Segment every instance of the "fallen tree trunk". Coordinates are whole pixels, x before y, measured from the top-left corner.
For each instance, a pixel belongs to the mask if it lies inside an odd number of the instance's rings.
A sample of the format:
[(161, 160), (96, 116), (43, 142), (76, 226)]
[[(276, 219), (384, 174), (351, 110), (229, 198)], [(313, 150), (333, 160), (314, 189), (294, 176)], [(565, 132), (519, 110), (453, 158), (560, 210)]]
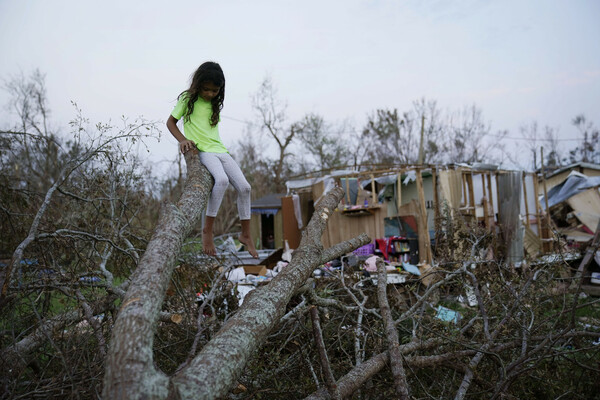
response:
[(321, 237), (329, 217), (344, 194), (342, 188), (335, 188), (319, 202), (290, 264), (269, 284), (257, 289), (247, 296), (241, 308), (204, 347), (200, 353), (170, 378), (154, 367), (153, 356), (154, 332), (160, 309), (176, 259), (184, 239), (198, 222), (212, 188), (212, 178), (205, 168), (200, 165), (195, 154), (188, 152), (185, 157), (188, 168), (188, 178), (181, 198), (177, 205), (166, 206), (156, 227), (155, 232), (133, 276), (112, 332), (104, 380), (103, 397), (113, 399), (152, 399), (177, 398), (212, 399), (225, 395), (240, 375), (249, 358), (263, 342), (267, 335), (279, 322), (291, 297), (304, 283), (317, 266), (333, 258), (338, 257), (368, 242), (366, 234), (323, 251)]
[[(172, 378), (172, 389), (178, 398), (210, 399), (224, 396), (240, 374), (251, 355), (262, 344), (264, 339), (277, 324), (285, 312), (285, 307), (293, 295), (309, 277), (314, 269), (327, 260), (323, 259), (323, 250), (320, 240), (328, 219), (343, 195), (342, 188), (335, 188), (318, 204), (311, 220), (304, 231), (300, 245), (296, 251), (290, 264), (268, 284), (253, 291), (246, 297), (242, 306), (238, 311), (203, 349), (193, 361)], [(335, 246), (326, 253), (329, 259), (338, 257), (368, 242), (369, 238), (365, 234), (359, 237)]]
[(200, 220), (213, 184), (211, 174), (198, 162), (197, 150), (186, 152), (185, 158), (188, 174), (184, 190), (178, 204), (164, 206), (153, 235), (133, 275), (112, 331), (104, 378), (103, 397), (113, 399), (165, 398), (168, 392), (168, 378), (154, 367), (152, 352), (155, 328), (168, 284), (184, 239)]

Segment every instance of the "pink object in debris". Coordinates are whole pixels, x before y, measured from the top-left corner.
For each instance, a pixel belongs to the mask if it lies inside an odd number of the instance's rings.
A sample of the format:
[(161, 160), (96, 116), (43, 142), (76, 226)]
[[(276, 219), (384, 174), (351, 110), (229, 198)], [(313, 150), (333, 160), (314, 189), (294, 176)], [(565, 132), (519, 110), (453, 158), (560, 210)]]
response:
[(371, 272), (376, 272), (377, 270), (376, 262), (379, 257), (375, 256), (374, 256), (367, 258), (365, 261), (365, 270)]

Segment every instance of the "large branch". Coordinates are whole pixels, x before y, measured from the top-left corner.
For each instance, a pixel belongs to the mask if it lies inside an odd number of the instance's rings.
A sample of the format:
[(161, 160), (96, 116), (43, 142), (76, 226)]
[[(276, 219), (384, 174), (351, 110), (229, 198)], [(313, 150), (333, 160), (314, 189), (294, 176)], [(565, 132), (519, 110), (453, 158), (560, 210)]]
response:
[(328, 391), (331, 398), (337, 400), (341, 399), (339, 393), (328, 356), (324, 341), (320, 324), (320, 320), (317, 307), (313, 305), (310, 309), (311, 320), (313, 327), (313, 333), (315, 344), (318, 350), (320, 360), (323, 374), (325, 376), (325, 380)]
[[(340, 397), (345, 398), (350, 396), (356, 391), (368, 380), (384, 368), (389, 357), (388, 351), (372, 356), (369, 360), (368, 360), (355, 367), (351, 370), (343, 377), (337, 381)], [(415, 341), (399, 346), (399, 352), (404, 355), (417, 350), (423, 350), (438, 346), (442, 341), (439, 339), (430, 339), (423, 342), (419, 341)], [(312, 400), (322, 400), (329, 399), (329, 394), (325, 388), (321, 388), (306, 398)]]
[(113, 328), (107, 361), (104, 382), (103, 397), (113, 399), (129, 399), (167, 397), (168, 378), (155, 369), (153, 361), (153, 346), (154, 332), (169, 281), (184, 239), (198, 223), (213, 185), (212, 175), (198, 162), (197, 151), (193, 150), (187, 152), (185, 156), (188, 174), (186, 184), (179, 202), (175, 205), (170, 204), (164, 206), (154, 233), (134, 273)]
[[(12, 377), (20, 375), (23, 370), (27, 365), (31, 358), (31, 354), (47, 342), (48, 338), (58, 332), (64, 330), (67, 326), (72, 325), (84, 319), (85, 313), (80, 307), (53, 317), (45, 319), (30, 333), (26, 336), (6, 347), (0, 350), (0, 359), (1, 363), (5, 368), (5, 377), (12, 376)], [(88, 313), (88, 320), (92, 316), (106, 312), (113, 307), (114, 300), (118, 297), (115, 295), (109, 295), (100, 301), (95, 302), (89, 306)]]
[(388, 346), (388, 350), (391, 368), (394, 379), (395, 389), (399, 399), (405, 400), (409, 398), (408, 386), (406, 376), (403, 365), (402, 356), (399, 349), (400, 348), (398, 332), (393, 320), (387, 296), (387, 276), (385, 263), (382, 261), (377, 261), (378, 275), (378, 292), (377, 290), (379, 304), (383, 320), (386, 333), (386, 339)]
[[(238, 311), (202, 350), (191, 363), (174, 376), (171, 382), (172, 396), (178, 398), (210, 399), (224, 396), (240, 375), (249, 358), (259, 347), (268, 334), (279, 322), (290, 299), (300, 286), (307, 280), (314, 269), (321, 264), (323, 251), (321, 237), (328, 219), (343, 195), (342, 188), (333, 188), (319, 203), (303, 234), (300, 245), (288, 266), (267, 285), (260, 287), (249, 294)], [(346, 248), (340, 247), (338, 256), (343, 255)], [(364, 240), (354, 244), (360, 245), (368, 242)]]

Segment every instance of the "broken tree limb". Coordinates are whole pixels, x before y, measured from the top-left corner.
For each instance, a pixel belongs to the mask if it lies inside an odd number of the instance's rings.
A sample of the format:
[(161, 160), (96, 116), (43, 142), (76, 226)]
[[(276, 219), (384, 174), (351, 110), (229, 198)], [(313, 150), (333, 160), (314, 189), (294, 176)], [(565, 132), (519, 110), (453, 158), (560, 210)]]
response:
[(336, 381), (332, 371), (323, 338), (317, 306), (312, 306), (310, 309), (310, 313), (313, 329), (313, 333), (315, 344), (318, 350), (321, 366), (329, 396), (333, 399), (340, 400), (340, 394), (336, 384)]
[[(32, 357), (32, 353), (48, 342), (48, 338), (72, 325), (76, 324), (86, 318), (86, 314), (82, 308), (77, 308), (50, 318), (45, 319), (30, 333), (16, 342), (0, 350), (0, 363), (5, 371), (2, 375), (5, 377), (14, 376), (18, 376), (25, 368)], [(90, 305), (88, 317), (105, 313), (113, 307), (113, 303), (118, 297), (115, 295), (110, 294), (100, 301), (97, 301)]]
[[(389, 357), (387, 351), (376, 355), (365, 361), (351, 370), (343, 377), (337, 381), (339, 392), (342, 398), (350, 397), (355, 392), (368, 380), (384, 368)], [(403, 355), (418, 350), (430, 349), (438, 345), (443, 341), (437, 339), (430, 339), (424, 342), (416, 341), (400, 346), (399, 350)], [(308, 400), (324, 400), (329, 399), (329, 395), (326, 389), (322, 388), (305, 398)]]
[(573, 282), (576, 284), (580, 284), (581, 279), (584, 275), (596, 252), (600, 246), (600, 221), (599, 221), (591, 244), (586, 250), (586, 252), (580, 264), (576, 273), (575, 278)]
[(377, 262), (378, 274), (378, 290), (377, 290), (379, 305), (384, 324), (388, 349), (389, 358), (394, 381), (395, 389), (399, 399), (404, 400), (409, 398), (408, 386), (402, 360), (402, 356), (399, 350), (399, 340), (398, 333), (393, 320), (387, 296), (386, 285), (387, 287), (387, 276), (385, 264), (382, 260)]
[(188, 175), (185, 187), (178, 203), (164, 206), (153, 235), (133, 275), (113, 328), (106, 365), (103, 393), (103, 398), (120, 399), (153, 398), (167, 397), (168, 392), (168, 377), (155, 369), (152, 352), (155, 328), (168, 284), (184, 239), (198, 223), (213, 185), (212, 176), (198, 160), (197, 151), (193, 150), (185, 153)]
[[(321, 237), (329, 217), (336, 207), (344, 193), (341, 188), (332, 189), (318, 204), (311, 220), (303, 233), (301, 243), (288, 267), (266, 286), (258, 288), (248, 296), (239, 310), (192, 360), (170, 379), (154, 367), (152, 351), (155, 326), (174, 265), (184, 239), (199, 220), (212, 187), (212, 178), (208, 172), (197, 160), (195, 152), (188, 152), (185, 157), (188, 170), (188, 178), (181, 198), (177, 205), (168, 205), (164, 208), (152, 238), (133, 275), (113, 330), (106, 365), (103, 397), (114, 399), (164, 398), (171, 396), (182, 398), (215, 398), (225, 395), (241, 373), (247, 361), (284, 314), (285, 307), (293, 294), (306, 280), (315, 268), (322, 263), (324, 254), (321, 242)], [(326, 252), (326, 257), (335, 258), (368, 242), (368, 238), (364, 235)]]
[[(208, 399), (225, 395), (231, 386), (241, 374), (246, 363), (255, 350), (260, 346), (267, 335), (279, 322), (290, 299), (300, 286), (307, 280), (314, 269), (321, 264), (323, 257), (321, 238), (329, 217), (339, 202), (344, 193), (341, 188), (334, 188), (320, 201), (309, 223), (303, 233), (300, 245), (288, 266), (267, 285), (258, 288), (248, 295), (238, 311), (190, 363), (172, 378), (171, 395), (181, 398)], [(344, 248), (339, 248), (339, 253), (328, 255), (333, 257), (342, 255), (346, 252)], [(366, 240), (354, 242), (358, 246), (366, 244)]]

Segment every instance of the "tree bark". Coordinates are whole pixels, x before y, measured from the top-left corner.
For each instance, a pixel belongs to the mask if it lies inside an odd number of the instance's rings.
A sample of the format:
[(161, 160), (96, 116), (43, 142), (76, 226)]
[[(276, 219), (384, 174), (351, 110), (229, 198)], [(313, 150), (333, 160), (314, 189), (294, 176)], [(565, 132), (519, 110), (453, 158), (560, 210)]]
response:
[(317, 347), (326, 384), (330, 397), (337, 400), (341, 398), (337, 387), (335, 378), (333, 374), (323, 339), (320, 323), (319, 312), (317, 306), (311, 306), (310, 311), (311, 319), (313, 327), (313, 336)]
[(197, 160), (196, 154), (189, 151), (185, 157), (188, 169), (188, 178), (181, 198), (177, 205), (167, 205), (164, 209), (151, 240), (133, 276), (113, 329), (107, 360), (104, 380), (103, 397), (113, 399), (154, 399), (175, 398), (214, 399), (225, 395), (242, 372), (247, 361), (258, 348), (271, 330), (278, 324), (290, 299), (299, 287), (303, 285), (315, 268), (324, 262), (323, 258), (333, 259), (369, 242), (366, 234), (323, 251), (321, 237), (328, 219), (343, 195), (342, 188), (336, 188), (320, 201), (302, 237), (300, 245), (286, 269), (267, 285), (258, 288), (248, 295), (240, 308), (195, 358), (177, 372), (171, 379), (154, 367), (153, 352), (154, 329), (174, 265), (184, 239), (199, 221), (212, 187), (212, 178), (208, 172)]
[[(323, 252), (321, 237), (329, 217), (343, 196), (343, 189), (334, 187), (318, 204), (311, 220), (303, 233), (300, 245), (288, 266), (267, 285), (254, 290), (246, 297), (242, 306), (238, 311), (202, 350), (189, 365), (176, 374), (172, 379), (171, 396), (175, 398), (213, 399), (225, 395), (241, 373), (249, 357), (256, 351), (270, 331), (276, 326), (283, 315), (287, 304), (293, 295), (304, 283), (315, 268), (323, 262)], [(365, 234), (359, 237), (335, 246), (336, 253), (327, 252), (330, 257), (338, 257), (370, 241)]]
[(200, 220), (213, 184), (212, 176), (198, 160), (196, 149), (185, 153), (188, 175), (185, 188), (177, 205), (165, 205), (154, 233), (133, 275), (113, 328), (106, 365), (104, 380), (103, 398), (117, 399), (166, 398), (168, 391), (168, 378), (161, 372), (154, 368), (152, 353), (155, 327), (173, 269), (183, 241)]
[(386, 285), (387, 287), (387, 276), (385, 264), (382, 260), (377, 262), (378, 274), (378, 299), (386, 333), (386, 337), (388, 348), (389, 357), (392, 373), (394, 377), (395, 390), (400, 400), (405, 400), (409, 398), (408, 386), (402, 360), (402, 355), (400, 351), (399, 338), (398, 333), (393, 320), (387, 296)]

